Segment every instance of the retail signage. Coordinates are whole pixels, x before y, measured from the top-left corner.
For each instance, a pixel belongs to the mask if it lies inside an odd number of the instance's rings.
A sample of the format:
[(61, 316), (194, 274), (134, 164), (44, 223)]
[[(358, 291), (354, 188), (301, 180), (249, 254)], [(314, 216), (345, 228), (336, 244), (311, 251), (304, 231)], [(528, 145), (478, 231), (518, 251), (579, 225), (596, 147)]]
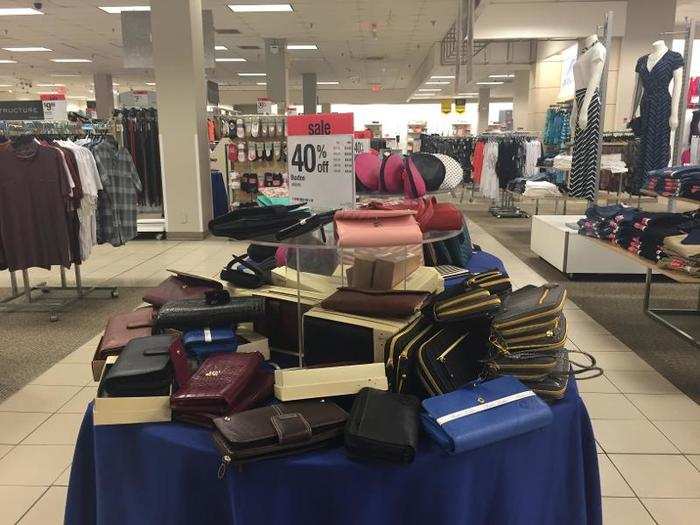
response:
[(214, 81), (208, 80), (206, 84), (207, 90), (207, 100), (208, 104), (218, 106), (220, 102), (220, 98), (219, 85), (218, 83)]
[(67, 104), (66, 99), (64, 94), (54, 93), (48, 94), (41, 94), (40, 98), (43, 108), (44, 120), (49, 121), (68, 121)]
[(372, 133), (368, 130), (364, 130), (366, 131), (354, 132), (353, 150), (355, 155), (365, 152), (369, 152), (371, 145), (371, 139)]
[(463, 114), (465, 110), (466, 103), (466, 99), (462, 98), (458, 98), (460, 99), (455, 99), (455, 111), (459, 114)]
[(156, 92), (145, 90), (134, 90), (119, 94), (119, 103), (122, 107), (129, 108), (152, 108), (156, 107)]
[(452, 109), (452, 100), (450, 99), (445, 99), (441, 101), (441, 109), (442, 113), (447, 114), (451, 113)]
[(272, 101), (266, 97), (262, 97), (257, 99), (257, 113), (267, 115), (271, 114), (272, 108)]
[(352, 113), (324, 113), (304, 115), (289, 116), (287, 120), (289, 191), (292, 202), (308, 202), (311, 208), (318, 209), (350, 208), (355, 206), (355, 191), (353, 141), (354, 119)]
[(44, 118), (43, 106), (42, 101), (38, 100), (36, 101), (0, 101), (0, 120), (43, 120)]

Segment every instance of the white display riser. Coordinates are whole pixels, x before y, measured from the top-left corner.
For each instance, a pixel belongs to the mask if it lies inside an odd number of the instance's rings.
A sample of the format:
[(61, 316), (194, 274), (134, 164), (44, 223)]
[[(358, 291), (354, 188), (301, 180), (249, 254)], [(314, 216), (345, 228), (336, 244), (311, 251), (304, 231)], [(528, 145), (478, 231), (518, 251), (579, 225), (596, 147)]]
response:
[(633, 260), (600, 245), (594, 239), (578, 234), (577, 230), (568, 228), (565, 223), (576, 223), (583, 215), (537, 215), (532, 217), (532, 223), (530, 247), (532, 251), (557, 269), (571, 277), (577, 274), (636, 274), (643, 275), (647, 269)]

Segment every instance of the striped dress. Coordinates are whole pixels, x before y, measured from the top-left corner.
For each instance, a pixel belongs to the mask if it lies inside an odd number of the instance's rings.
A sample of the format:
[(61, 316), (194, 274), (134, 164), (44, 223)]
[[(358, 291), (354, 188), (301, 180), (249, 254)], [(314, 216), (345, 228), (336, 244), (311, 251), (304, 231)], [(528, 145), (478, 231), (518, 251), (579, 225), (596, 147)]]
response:
[[(569, 195), (578, 198), (584, 198), (590, 201), (594, 200), (596, 179), (598, 147), (598, 143), (600, 135), (600, 96), (597, 88), (590, 101), (587, 114), (588, 118), (586, 129), (582, 131), (577, 122), (573, 150), (572, 166), (569, 183)], [(576, 102), (578, 111), (579, 116), (586, 92), (586, 88), (576, 90)]]

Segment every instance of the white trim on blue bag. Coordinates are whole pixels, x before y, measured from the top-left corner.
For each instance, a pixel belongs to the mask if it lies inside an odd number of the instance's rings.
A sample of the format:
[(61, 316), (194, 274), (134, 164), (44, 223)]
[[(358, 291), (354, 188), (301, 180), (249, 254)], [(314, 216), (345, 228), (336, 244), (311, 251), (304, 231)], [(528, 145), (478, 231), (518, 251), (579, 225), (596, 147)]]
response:
[(528, 390), (486, 403), (481, 404), (442, 416), (436, 419), (437, 424), (443, 425), (454, 420), (488, 410), (500, 406), (507, 404), (526, 398), (537, 395), (532, 391)]
[(208, 343), (212, 342), (213, 338), (212, 335), (211, 328), (204, 328), (203, 330), (204, 340), (207, 344)]

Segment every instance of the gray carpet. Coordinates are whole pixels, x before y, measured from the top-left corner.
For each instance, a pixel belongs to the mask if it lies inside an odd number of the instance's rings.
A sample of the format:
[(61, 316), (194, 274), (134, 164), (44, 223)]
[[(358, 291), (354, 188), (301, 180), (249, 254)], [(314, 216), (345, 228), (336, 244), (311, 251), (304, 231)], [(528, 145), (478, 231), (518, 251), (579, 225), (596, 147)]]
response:
[[(530, 251), (530, 219), (497, 219), (486, 211), (484, 202), (469, 204), (464, 203), (463, 207), (467, 216), (486, 230), (530, 267), (549, 281), (565, 283), (570, 299), (624, 343), (688, 396), (700, 403), (700, 350), (668, 330), (644, 314), (642, 304), (644, 289), (643, 278), (635, 276), (616, 276), (612, 278), (599, 276), (579, 277), (573, 281)], [(674, 284), (664, 279), (653, 285), (652, 306), (676, 308), (696, 308), (698, 299), (698, 286)]]
[[(49, 322), (49, 313), (0, 313), (0, 401), (5, 399), (99, 333), (104, 327), (107, 319), (114, 314), (131, 310), (142, 302), (144, 288), (119, 288), (119, 297), (115, 299), (90, 296), (78, 302), (62, 313), (58, 322)], [(0, 289), (0, 298), (9, 296), (10, 289)]]

